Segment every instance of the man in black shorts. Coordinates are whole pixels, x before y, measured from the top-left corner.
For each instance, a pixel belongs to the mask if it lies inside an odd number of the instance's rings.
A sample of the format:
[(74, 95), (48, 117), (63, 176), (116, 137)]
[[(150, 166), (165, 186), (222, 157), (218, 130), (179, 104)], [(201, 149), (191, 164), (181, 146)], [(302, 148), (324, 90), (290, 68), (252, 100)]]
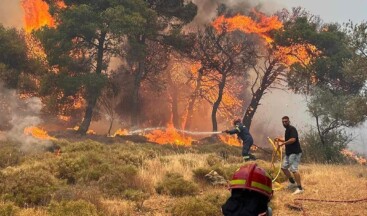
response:
[[(289, 116), (284, 116), (282, 119), (282, 125), (286, 128), (285, 133), (285, 140), (277, 137), (277, 141), (280, 141), (279, 146), (285, 145), (285, 149), (286, 153), (282, 166), (282, 170), (288, 178), (290, 182), (288, 186), (289, 189), (297, 187), (296, 191), (292, 194), (299, 194), (304, 192), (304, 191), (301, 185), (301, 179), (300, 175), (298, 171), (298, 166), (300, 162), (302, 154), (302, 150), (299, 142), (298, 133), (295, 127), (290, 125)], [(293, 174), (294, 178), (292, 177), (291, 173)]]

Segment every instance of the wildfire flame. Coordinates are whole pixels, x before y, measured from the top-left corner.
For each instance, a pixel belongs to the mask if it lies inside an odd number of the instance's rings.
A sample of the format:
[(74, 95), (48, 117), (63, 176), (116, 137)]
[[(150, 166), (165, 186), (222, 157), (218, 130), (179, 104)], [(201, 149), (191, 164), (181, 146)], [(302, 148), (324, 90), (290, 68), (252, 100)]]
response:
[(254, 11), (255, 15), (257, 16), (259, 21), (254, 21), (251, 17), (239, 15), (233, 16), (235, 17), (226, 18), (223, 16), (218, 17), (212, 24), (215, 29), (220, 33), (224, 30), (229, 32), (237, 30), (242, 31), (246, 33), (254, 33), (260, 35), (266, 42), (270, 43), (274, 40), (269, 36), (269, 31), (279, 29), (283, 27), (283, 24), (279, 21), (278, 17), (274, 16), (268, 17), (261, 13)]
[(355, 155), (357, 154), (349, 150), (345, 149), (344, 148), (341, 152), (343, 155), (356, 161), (360, 164), (362, 165), (366, 165), (367, 163), (367, 159), (361, 156)]
[[(266, 41), (268, 46), (272, 46), (273, 39), (269, 33), (273, 30), (278, 30), (283, 28), (283, 24), (278, 18), (277, 16), (272, 16), (268, 17), (263, 14), (259, 12), (253, 11), (257, 18), (257, 21), (250, 17), (241, 15), (237, 15), (233, 17), (227, 18), (223, 16), (218, 17), (212, 24), (216, 31), (220, 33), (224, 31), (230, 32), (238, 30), (247, 33), (253, 33), (258, 35)], [(312, 56), (316, 56), (320, 54), (320, 53), (314, 45), (308, 44), (296, 44), (287, 47), (281, 46), (277, 46), (275, 53), (275, 57), (281, 61), (284, 64), (289, 66), (293, 64), (298, 62), (307, 65), (310, 63)]]
[(32, 126), (34, 127), (28, 127), (24, 129), (24, 134), (29, 135), (35, 138), (42, 140), (56, 140), (56, 138), (49, 136), (47, 132), (44, 130), (40, 128), (36, 127)]
[(147, 137), (149, 141), (158, 143), (159, 144), (172, 144), (184, 146), (191, 146), (193, 139), (190, 137), (185, 136), (180, 134), (174, 127), (174, 126), (170, 124), (165, 130), (155, 130), (145, 136)]
[(220, 140), (225, 143), (232, 146), (240, 146), (241, 148), (242, 144), (240, 141), (236, 136), (224, 135), (219, 135)]
[[(32, 30), (36, 30), (44, 26), (54, 27), (55, 26), (55, 22), (51, 15), (49, 13), (49, 6), (45, 1), (41, 0), (22, 0), (21, 3), (22, 7), (24, 11), (24, 23), (26, 32), (32, 32)], [(62, 8), (66, 7), (63, 1), (59, 0), (61, 1), (57, 1), (57, 7)]]
[(129, 135), (128, 134), (128, 130), (124, 129), (118, 129), (114, 134), (112, 137), (119, 136)]

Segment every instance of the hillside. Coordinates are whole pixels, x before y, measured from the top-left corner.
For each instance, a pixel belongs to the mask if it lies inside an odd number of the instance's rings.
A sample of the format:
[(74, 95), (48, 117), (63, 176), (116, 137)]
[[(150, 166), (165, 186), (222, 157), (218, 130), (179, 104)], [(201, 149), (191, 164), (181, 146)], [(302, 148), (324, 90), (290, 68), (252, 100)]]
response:
[[(218, 143), (197, 145), (190, 147), (183, 147), (126, 141), (119, 143), (105, 144), (90, 140), (71, 142), (64, 140), (58, 140), (53, 143), (61, 147), (62, 153), (56, 156), (53, 152), (39, 151), (25, 154), (19, 143), (12, 143), (4, 141), (0, 142), (0, 188), (1, 194), (0, 215), (34, 215), (38, 216), (55, 215), (162, 215), (221, 215), (220, 208), (230, 193), (221, 182), (222, 178), (229, 179), (234, 170), (242, 164), (239, 148)], [(327, 200), (350, 200), (367, 198), (367, 167), (359, 165), (337, 165), (303, 164), (300, 169), (305, 190), (304, 195), (292, 196), (290, 191), (284, 189), (275, 191), (271, 204), (274, 210), (274, 215), (304, 215), (297, 204), (293, 203), (294, 198), (307, 198)], [(306, 215), (367, 215), (367, 201), (356, 203), (327, 203), (302, 201), (302, 205)], [(259, 159), (257, 163), (271, 172), (270, 165), (271, 156), (263, 154), (258, 150), (256, 153)], [(213, 176), (212, 181), (204, 175), (214, 169), (219, 175)], [(282, 175), (277, 179), (281, 184), (286, 185)]]

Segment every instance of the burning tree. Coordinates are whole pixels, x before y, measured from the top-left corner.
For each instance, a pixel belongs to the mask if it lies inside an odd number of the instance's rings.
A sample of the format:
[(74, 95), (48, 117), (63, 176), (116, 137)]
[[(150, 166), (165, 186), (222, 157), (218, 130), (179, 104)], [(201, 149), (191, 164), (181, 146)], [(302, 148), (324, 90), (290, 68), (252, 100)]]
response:
[(202, 67), (199, 71), (207, 77), (213, 86), (210, 88), (214, 88), (218, 91), (216, 95), (210, 95), (206, 98), (213, 104), (211, 116), (213, 131), (217, 131), (218, 127), (217, 122), (217, 113), (222, 101), (226, 85), (231, 78), (245, 74), (250, 67), (256, 61), (255, 44), (253, 39), (247, 35), (237, 32), (228, 32), (224, 25), (220, 32), (216, 31), (212, 26), (207, 26), (205, 30), (198, 33), (195, 52), (193, 55), (195, 60), (199, 61)]
[(83, 120), (78, 130), (79, 133), (84, 134), (86, 133), (92, 120), (93, 112), (100, 94), (106, 83), (106, 76), (108, 72), (108, 64), (111, 57), (120, 55), (125, 39), (127, 34), (138, 34), (151, 26), (155, 26), (156, 17), (154, 12), (146, 7), (144, 1), (124, 1), (120, 2), (112, 1), (82, 1), (64, 0), (65, 6), (61, 8), (55, 5), (57, 1), (49, 1), (51, 8), (52, 16), (58, 25), (54, 28), (48, 26), (41, 29), (37, 33), (45, 49), (48, 61), (53, 70), (47, 75), (51, 78), (45, 80), (57, 80), (54, 86), (47, 86), (48, 92), (60, 95), (61, 98), (70, 96), (81, 92), (86, 101), (86, 107)]
[[(181, 49), (178, 42), (181, 41), (181, 30), (183, 26), (191, 21), (195, 17), (197, 9), (195, 5), (191, 1), (177, 0), (147, 0), (148, 6), (151, 9), (157, 14), (157, 25), (147, 26), (139, 32), (132, 32), (128, 34), (129, 45), (128, 54), (128, 64), (133, 75), (133, 84), (131, 103), (131, 124), (135, 126), (140, 124), (139, 116), (141, 109), (140, 96), (139, 94), (142, 83), (150, 78), (155, 76), (158, 72), (162, 72), (168, 66), (165, 64), (167, 60), (158, 58), (164, 58), (168, 53), (168, 47), (176, 49)], [(161, 47), (165, 45), (165, 49)], [(161, 50), (161, 54), (157, 52)]]
[(250, 89), (251, 93), (251, 99), (247, 107), (243, 118), (243, 122), (246, 127), (250, 128), (254, 116), (262, 98), (269, 88), (281, 88), (286, 81), (286, 75), (289, 70), (291, 65), (298, 63), (305, 65), (309, 64), (313, 56), (318, 54), (316, 47), (306, 42), (302, 43), (297, 42), (283, 45), (274, 40), (274, 32), (280, 32), (284, 31), (283, 23), (279, 20), (278, 16), (266, 16), (258, 11), (253, 11), (251, 16), (236, 15), (236, 16), (227, 18), (223, 16), (218, 17), (213, 23), (217, 30), (217, 31), (221, 31), (220, 26), (225, 26), (228, 32), (239, 31), (257, 36), (260, 40), (254, 52), (257, 59), (251, 66), (252, 71), (254, 72), (252, 76), (254, 80), (251, 85)]

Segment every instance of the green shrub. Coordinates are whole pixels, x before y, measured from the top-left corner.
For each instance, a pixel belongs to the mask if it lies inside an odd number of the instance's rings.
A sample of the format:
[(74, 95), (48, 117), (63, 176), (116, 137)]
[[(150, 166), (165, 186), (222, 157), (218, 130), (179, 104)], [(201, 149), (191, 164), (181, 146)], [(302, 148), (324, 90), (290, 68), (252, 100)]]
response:
[(1, 142), (0, 145), (0, 168), (4, 168), (10, 166), (14, 166), (18, 164), (22, 161), (22, 156), (23, 158), (24, 153), (20, 151), (20, 145), (18, 144), (5, 142)]
[(81, 186), (77, 185), (75, 186), (68, 186), (60, 188), (56, 191), (54, 192), (53, 197), (53, 201), (59, 202), (66, 201), (72, 201), (83, 200), (93, 204), (98, 209), (102, 208), (102, 201), (103, 195), (101, 191), (100, 191), (98, 187), (90, 186)]
[(210, 155), (206, 158), (207, 163), (209, 166), (213, 166), (220, 165), (222, 162), (221, 158), (217, 157), (219, 156), (213, 155), (212, 154)]
[(20, 210), (21, 209), (13, 204), (15, 203), (6, 202), (8, 203), (0, 203), (0, 216), (14, 216), (18, 214)]
[(84, 154), (77, 157), (63, 157), (57, 164), (57, 176), (62, 179), (66, 179), (68, 184), (75, 184), (81, 182), (88, 183), (92, 181), (97, 181), (104, 175), (108, 172), (110, 168), (107, 159), (105, 162), (101, 157), (101, 155), (94, 152), (88, 152)]
[(162, 182), (159, 183), (156, 187), (156, 189), (157, 193), (162, 194), (166, 194), (174, 196), (178, 196), (193, 195), (197, 194), (199, 190), (198, 186), (194, 183), (189, 181), (184, 180), (183, 176), (177, 173), (167, 173), (164, 178)]
[(324, 136), (324, 143), (322, 143), (318, 134), (316, 131), (311, 130), (304, 135), (301, 143), (303, 150), (302, 161), (306, 162), (323, 163), (345, 163), (346, 159), (341, 153), (342, 149), (346, 148), (348, 142), (350, 141), (348, 136), (343, 133), (344, 132), (338, 131), (333, 131)]
[(141, 209), (140, 210), (143, 208), (143, 204), (145, 200), (149, 198), (149, 194), (144, 192), (140, 190), (130, 189), (126, 189), (123, 194), (123, 198), (127, 199), (128, 200), (134, 201), (136, 204), (137, 209)]
[(138, 175), (137, 177), (138, 170), (133, 166), (129, 165), (125, 165), (123, 166), (119, 166), (112, 170), (107, 174), (100, 178), (98, 182), (99, 188), (105, 193), (112, 196), (116, 196), (121, 197), (122, 193), (126, 190), (130, 188), (136, 188), (136, 182), (138, 182)]
[(203, 199), (205, 201), (210, 203), (216, 207), (216, 209), (221, 209), (221, 207), (226, 201), (229, 197), (230, 195), (229, 190), (227, 194), (225, 194), (217, 192), (210, 193), (205, 195)]
[(194, 169), (193, 172), (193, 176), (195, 180), (195, 181), (203, 183), (209, 183), (211, 182), (207, 180), (209, 179), (204, 176), (207, 175), (211, 170), (210, 168), (206, 168), (200, 167), (201, 168)]
[(48, 210), (49, 214), (52, 216), (98, 216), (98, 213), (96, 207), (92, 204), (83, 200), (80, 200), (76, 201), (63, 201), (58, 203), (56, 202), (52, 202), (49, 207)]
[(56, 190), (60, 183), (54, 176), (45, 170), (30, 169), (28, 170), (18, 170), (15, 172), (9, 174), (2, 180), (4, 185), (4, 191), (3, 191), (5, 199), (15, 202), (18, 206), (24, 206), (47, 205), (51, 198), (51, 194)]
[(118, 156), (118, 159), (125, 164), (133, 165), (137, 167), (141, 167), (143, 163), (143, 160), (144, 156), (139, 154), (135, 154), (132, 152), (124, 152)]
[(86, 140), (82, 142), (68, 143), (70, 144), (64, 147), (63, 152), (67, 153), (68, 152), (89, 152), (87, 151), (102, 152), (105, 147), (106, 146), (101, 143), (89, 140)]
[(175, 203), (173, 207), (171, 212), (173, 216), (218, 216), (222, 215), (220, 208), (218, 208), (209, 202), (200, 199), (189, 197), (182, 199)]

